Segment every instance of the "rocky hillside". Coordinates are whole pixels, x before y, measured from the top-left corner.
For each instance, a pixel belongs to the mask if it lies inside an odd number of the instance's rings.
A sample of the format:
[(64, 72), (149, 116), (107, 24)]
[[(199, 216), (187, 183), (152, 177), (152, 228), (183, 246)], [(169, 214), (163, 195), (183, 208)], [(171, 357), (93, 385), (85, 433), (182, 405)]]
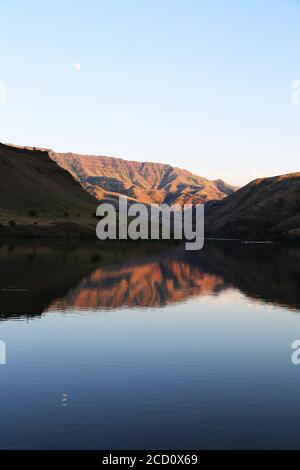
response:
[(71, 153), (57, 153), (49, 150), (50, 156), (63, 168), (70, 172), (75, 179), (92, 195), (99, 200), (116, 201), (120, 195), (125, 195), (132, 200), (147, 204), (158, 203), (176, 204), (193, 203), (202, 203), (213, 200), (219, 200), (232, 193), (236, 188), (230, 186), (221, 180), (212, 181), (195, 175), (187, 171), (169, 165), (156, 163), (127, 161), (119, 158), (101, 156), (79, 155)]
[(225, 237), (257, 239), (300, 239), (300, 172), (280, 176), (258, 179), (253, 181), (221, 201), (210, 203), (206, 206), (206, 229), (207, 235), (219, 237)]

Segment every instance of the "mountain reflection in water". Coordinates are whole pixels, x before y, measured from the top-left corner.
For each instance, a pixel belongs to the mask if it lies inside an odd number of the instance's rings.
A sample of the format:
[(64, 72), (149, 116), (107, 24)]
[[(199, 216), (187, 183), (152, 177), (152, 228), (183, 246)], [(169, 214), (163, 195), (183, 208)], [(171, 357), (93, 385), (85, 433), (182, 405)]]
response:
[(296, 245), (280, 244), (246, 244), (235, 242), (216, 242), (208, 241), (200, 252), (186, 252), (183, 246), (167, 248), (163, 245), (118, 245), (68, 246), (61, 245), (54, 247), (34, 245), (2, 245), (0, 249), (0, 317), (3, 319), (14, 316), (31, 316), (40, 315), (47, 311), (64, 310), (87, 310), (110, 309), (125, 307), (145, 308), (150, 307), (161, 307), (174, 302), (182, 302), (196, 296), (218, 295), (228, 289), (235, 289), (254, 300), (283, 306), (296, 311), (300, 308), (299, 276), (300, 272), (300, 247)]

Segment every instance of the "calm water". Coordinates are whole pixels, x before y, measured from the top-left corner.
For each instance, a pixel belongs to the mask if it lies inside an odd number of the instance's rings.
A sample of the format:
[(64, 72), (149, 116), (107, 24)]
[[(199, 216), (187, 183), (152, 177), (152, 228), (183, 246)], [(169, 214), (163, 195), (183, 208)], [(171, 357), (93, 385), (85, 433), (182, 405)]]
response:
[(0, 365), (0, 448), (5, 449), (94, 449), (179, 448), (183, 449), (246, 448), (300, 448), (300, 366), (293, 365), (291, 343), (300, 336), (300, 246), (268, 244), (261, 245), (211, 242), (199, 253), (187, 253), (181, 248), (141, 247), (58, 246), (50, 248), (46, 245), (0, 245), (0, 339), (6, 343), (6, 365)]

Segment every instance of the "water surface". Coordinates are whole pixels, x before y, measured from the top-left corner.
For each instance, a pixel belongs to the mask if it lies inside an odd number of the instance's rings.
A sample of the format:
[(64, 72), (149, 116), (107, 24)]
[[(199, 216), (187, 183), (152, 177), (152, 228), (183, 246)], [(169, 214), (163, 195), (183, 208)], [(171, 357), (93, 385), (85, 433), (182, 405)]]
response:
[(201, 253), (186, 252), (181, 247), (151, 246), (94, 246), (1, 245), (0, 250), (0, 339), (6, 343), (6, 365), (0, 365), (0, 448), (5, 449), (143, 449), (288, 448), (299, 448), (300, 416), (299, 396), (300, 384), (300, 366), (293, 365), (291, 343), (300, 337), (300, 247), (295, 245), (207, 242)]

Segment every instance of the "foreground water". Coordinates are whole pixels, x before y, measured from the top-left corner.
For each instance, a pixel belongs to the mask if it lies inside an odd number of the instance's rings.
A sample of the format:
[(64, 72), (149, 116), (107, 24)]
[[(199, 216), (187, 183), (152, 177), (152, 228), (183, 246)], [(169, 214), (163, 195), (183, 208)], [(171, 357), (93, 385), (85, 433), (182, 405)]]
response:
[[(3, 363), (0, 367), (0, 448), (5, 449), (136, 449), (295, 448), (300, 448), (300, 407), (299, 403), (300, 367), (292, 362), (292, 342), (300, 338), (300, 246), (268, 244), (215, 243), (207, 243), (201, 253), (186, 252), (181, 248), (121, 246), (117, 247), (12, 245), (0, 247), (0, 336)], [(2, 353), (6, 346), (6, 359)]]

